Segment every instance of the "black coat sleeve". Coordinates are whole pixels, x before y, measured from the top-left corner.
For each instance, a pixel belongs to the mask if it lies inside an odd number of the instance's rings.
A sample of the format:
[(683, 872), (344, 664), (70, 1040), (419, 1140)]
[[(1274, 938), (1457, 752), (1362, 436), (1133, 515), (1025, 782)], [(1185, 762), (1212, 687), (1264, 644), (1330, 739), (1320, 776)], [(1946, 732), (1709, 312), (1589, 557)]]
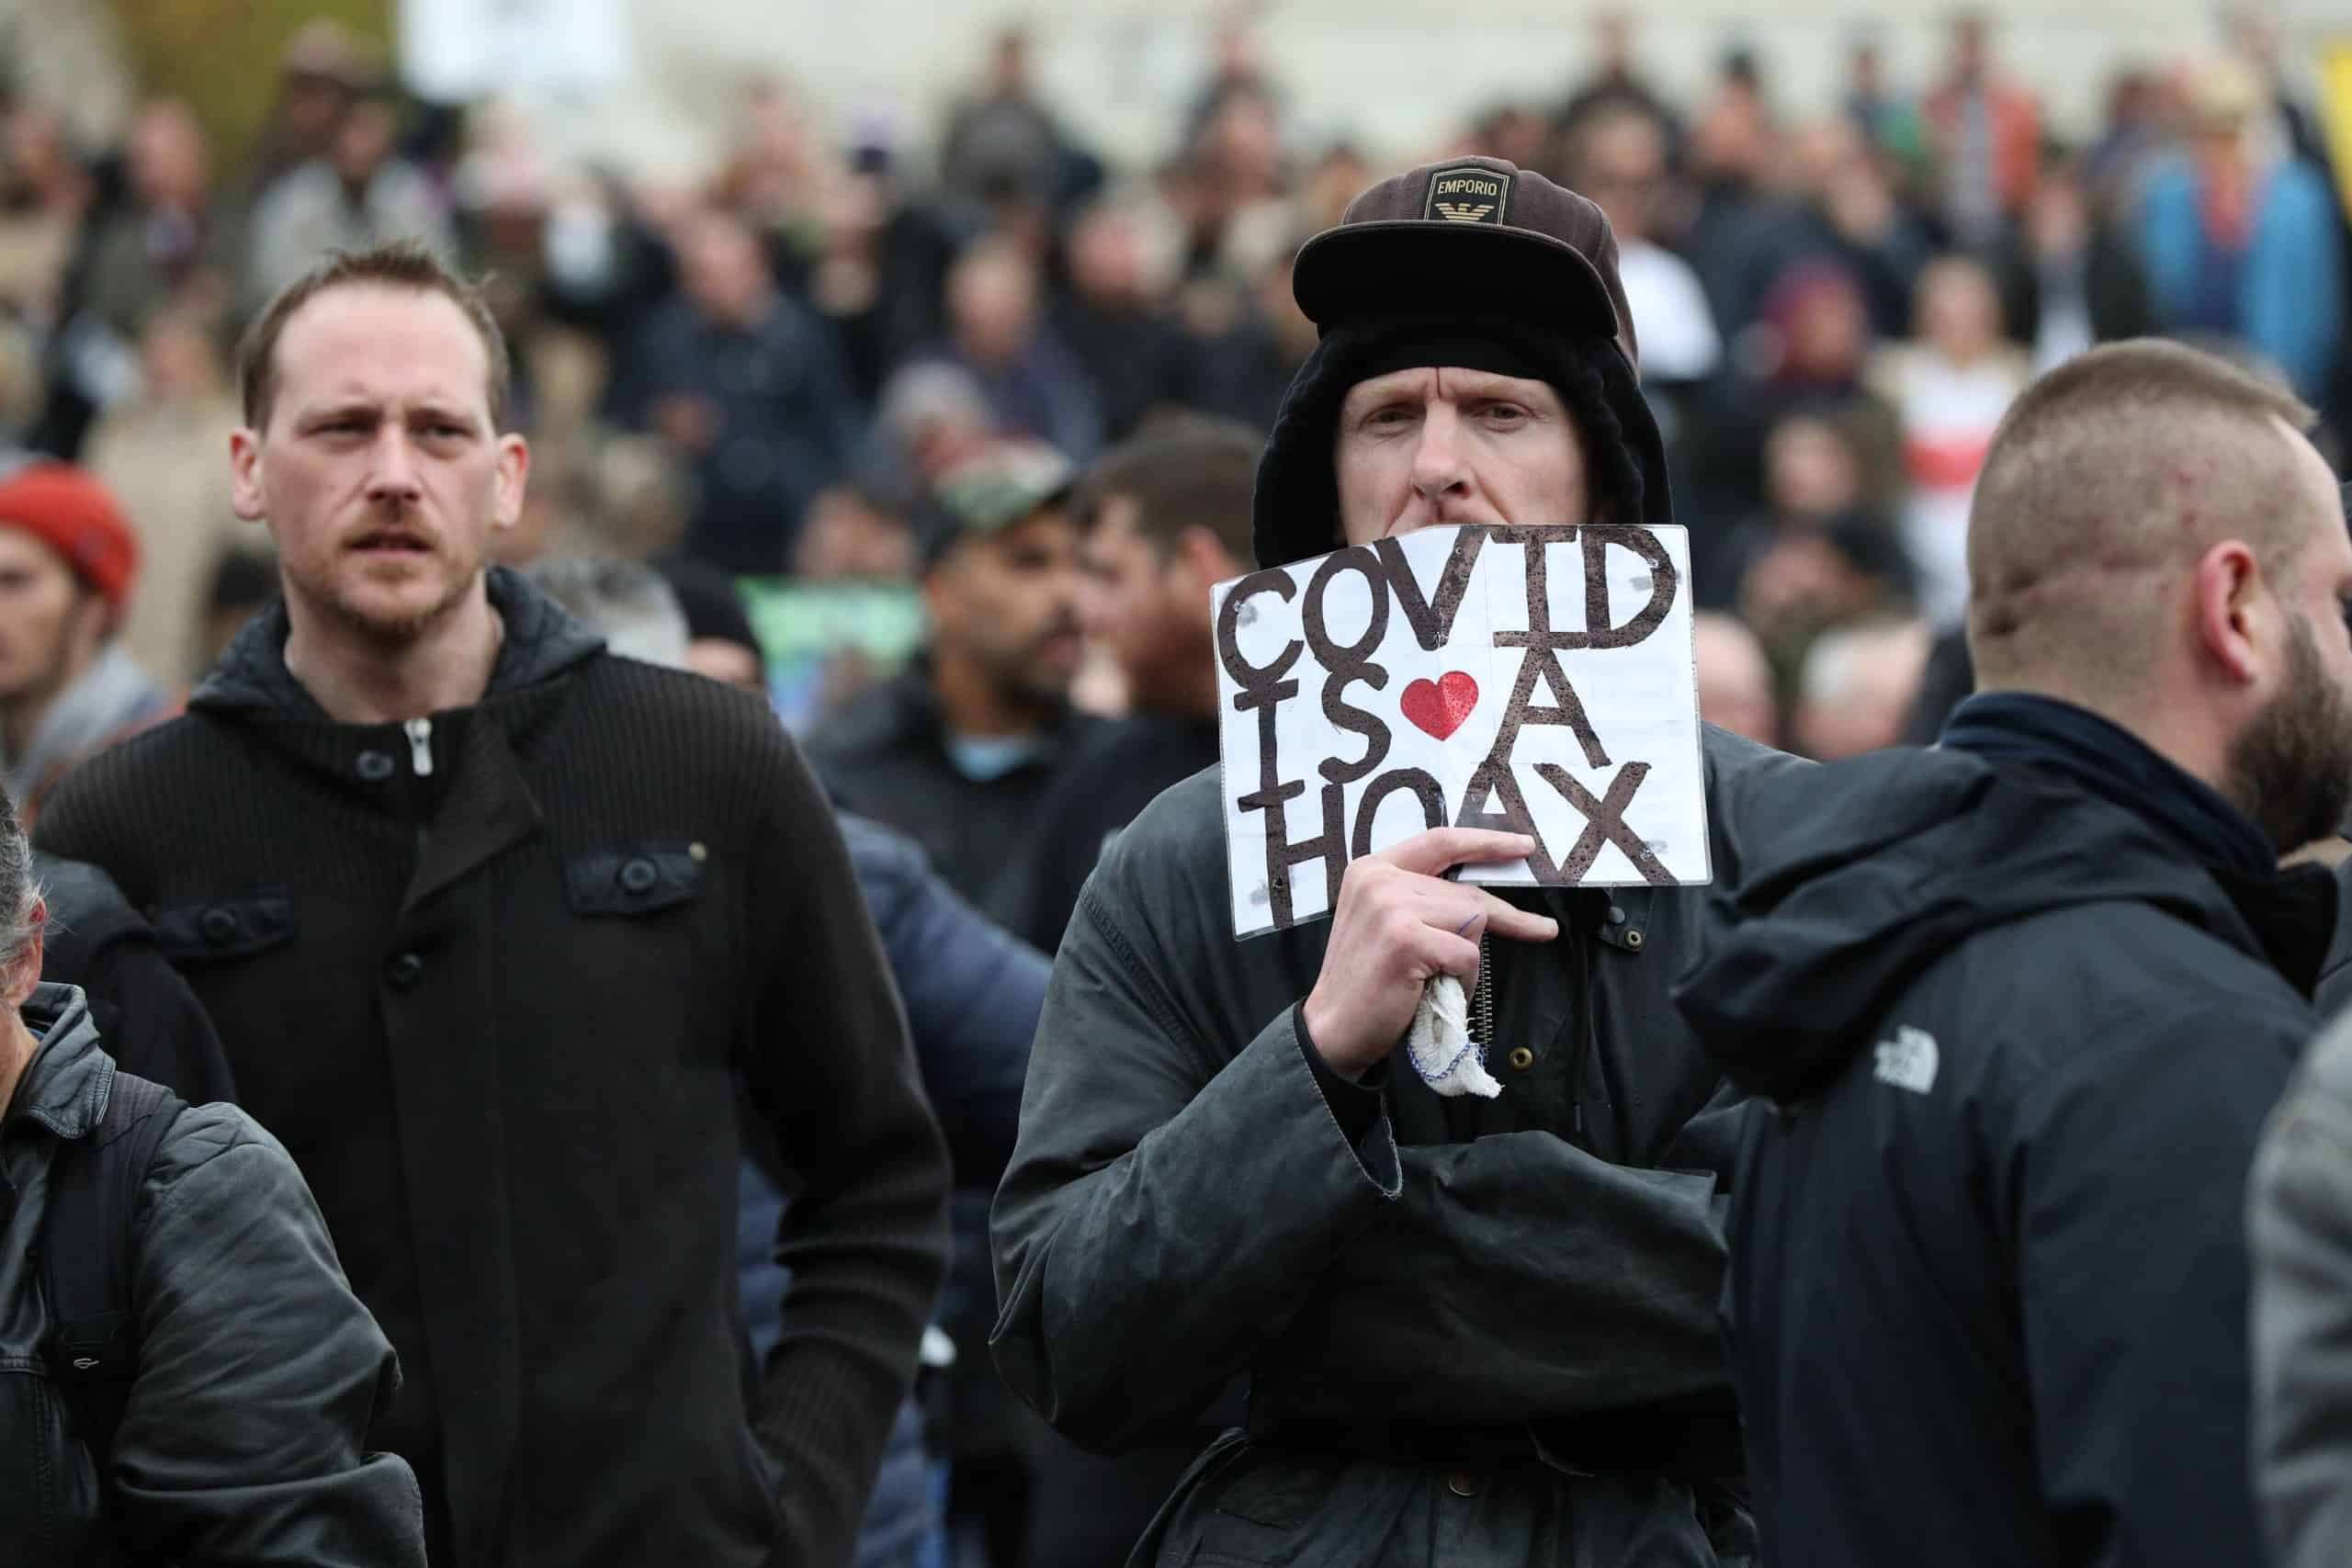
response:
[(740, 1071), (752, 1104), (774, 1135), (793, 1193), (778, 1233), (777, 1257), (792, 1276), (782, 1306), (782, 1336), (763, 1371), (757, 1416), (760, 1438), (783, 1467), (784, 1561), (827, 1568), (847, 1563), (889, 1427), (913, 1380), (919, 1347), (945, 1265), (948, 1166), (939, 1132), (922, 1094), (904, 1016), (831, 808), (780, 728), (749, 892), (750, 967), (760, 977)]

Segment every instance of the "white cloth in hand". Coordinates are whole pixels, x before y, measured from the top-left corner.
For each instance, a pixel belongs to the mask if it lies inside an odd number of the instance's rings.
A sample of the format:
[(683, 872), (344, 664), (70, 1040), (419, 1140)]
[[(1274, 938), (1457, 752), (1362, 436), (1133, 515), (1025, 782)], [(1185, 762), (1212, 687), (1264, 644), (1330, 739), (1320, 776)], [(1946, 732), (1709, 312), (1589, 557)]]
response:
[(1473, 1044), (1468, 1038), (1466, 995), (1463, 984), (1455, 976), (1441, 975), (1427, 982), (1408, 1035), (1406, 1051), (1417, 1073), (1439, 1096), (1456, 1097), (1465, 1094), (1492, 1099), (1499, 1094), (1502, 1086), (1485, 1070), (1482, 1047)]

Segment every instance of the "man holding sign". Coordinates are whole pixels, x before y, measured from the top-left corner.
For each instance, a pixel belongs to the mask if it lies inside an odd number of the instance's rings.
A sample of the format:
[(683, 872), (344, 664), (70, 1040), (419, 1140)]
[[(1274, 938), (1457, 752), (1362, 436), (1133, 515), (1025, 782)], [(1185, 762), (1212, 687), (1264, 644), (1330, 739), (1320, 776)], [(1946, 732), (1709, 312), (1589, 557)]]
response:
[[(1089, 1445), (1115, 1450), (1180, 1429), (1238, 1375), (1250, 1380), (1250, 1424), (1205, 1453), (1133, 1561), (1326, 1564), (1715, 1563), (1752, 1552), (1715, 1311), (1723, 1268), (1716, 1172), (1728, 1165), (1731, 1103), (1667, 1001), (1699, 919), (1694, 881), (1730, 870), (1694, 799), (1727, 774), (1794, 764), (1693, 719), (1687, 573), (1605, 220), (1592, 203), (1507, 163), (1464, 158), (1375, 186), (1300, 254), (1294, 287), (1322, 340), (1293, 384), (1261, 468), (1254, 507), (1259, 572), (1219, 598), (1226, 763), (1162, 795), (1096, 868), (1066, 937), (1034, 1051), (1020, 1144), (994, 1211), (999, 1367), (1051, 1423)], [(1469, 1040), (1501, 1092), (1462, 1096), (1391, 1055), (1427, 1019), (1442, 976), (1476, 998)], [(1497, 893), (1474, 877), (1554, 883)], [(1608, 671), (1651, 683), (1628, 700)]]

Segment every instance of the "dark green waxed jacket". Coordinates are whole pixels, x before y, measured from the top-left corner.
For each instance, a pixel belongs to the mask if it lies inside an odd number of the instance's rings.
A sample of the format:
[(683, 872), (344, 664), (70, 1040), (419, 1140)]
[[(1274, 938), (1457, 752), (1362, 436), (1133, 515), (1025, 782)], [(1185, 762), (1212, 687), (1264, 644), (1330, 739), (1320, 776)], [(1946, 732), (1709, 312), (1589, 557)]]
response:
[[(992, 1242), (1001, 1312), (993, 1348), (1005, 1377), (1052, 1424), (1079, 1441), (1110, 1450), (1180, 1431), (1238, 1376), (1250, 1386), (1249, 1423), (1204, 1455), (1136, 1553), (1137, 1562), (1322, 1565), (1713, 1563), (1743, 1560), (1751, 1538), (1739, 1498), (1737, 1423), (1718, 1334), (1722, 1202), (1738, 1108), (1669, 1005), (1667, 988), (1689, 964), (1703, 889), (1509, 890), (1511, 900), (1555, 915), (1564, 933), (1553, 945), (1495, 942), (1497, 1100), (1438, 1099), (1397, 1061), (1368, 1104), (1334, 1104), (1357, 1090), (1314, 1070), (1295, 1019), (1321, 964), (1328, 920), (1240, 942), (1232, 937), (1217, 778), (1212, 769), (1164, 794), (1117, 841), (1090, 882), (1064, 941), (1033, 1053), (1019, 1145), (995, 1203)], [(1802, 764), (1710, 728), (1704, 740), (1709, 790), (1729, 773)]]

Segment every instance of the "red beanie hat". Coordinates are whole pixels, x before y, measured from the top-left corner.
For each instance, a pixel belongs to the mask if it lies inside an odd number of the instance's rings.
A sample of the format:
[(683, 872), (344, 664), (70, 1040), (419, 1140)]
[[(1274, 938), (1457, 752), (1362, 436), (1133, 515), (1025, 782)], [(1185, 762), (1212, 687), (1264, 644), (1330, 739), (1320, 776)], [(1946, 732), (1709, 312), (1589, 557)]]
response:
[(119, 613), (128, 600), (136, 570), (138, 553), (136, 536), (109, 491), (86, 470), (61, 461), (37, 460), (0, 474), (0, 526), (18, 529), (36, 536), (63, 558), (85, 582), (100, 594)]

